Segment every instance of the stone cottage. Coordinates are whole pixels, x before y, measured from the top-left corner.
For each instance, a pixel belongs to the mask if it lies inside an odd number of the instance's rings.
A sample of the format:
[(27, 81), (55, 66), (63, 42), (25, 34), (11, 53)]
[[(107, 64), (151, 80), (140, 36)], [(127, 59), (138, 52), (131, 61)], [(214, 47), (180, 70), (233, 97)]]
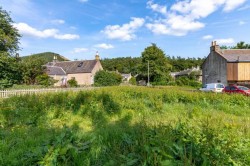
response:
[(96, 57), (95, 55), (95, 60), (91, 60), (71, 61), (64, 61), (60, 62), (56, 60), (55, 56), (53, 62), (49, 62), (49, 63), (45, 65), (46, 69), (46, 73), (51, 77), (56, 80), (59, 80), (53, 85), (57, 86), (65, 86), (67, 83), (67, 81), (73, 78), (77, 81), (78, 85), (90, 86), (90, 85), (94, 84), (94, 79), (95, 73), (99, 71), (99, 70), (103, 70), (103, 68), (100, 62), (100, 58), (97, 51)]

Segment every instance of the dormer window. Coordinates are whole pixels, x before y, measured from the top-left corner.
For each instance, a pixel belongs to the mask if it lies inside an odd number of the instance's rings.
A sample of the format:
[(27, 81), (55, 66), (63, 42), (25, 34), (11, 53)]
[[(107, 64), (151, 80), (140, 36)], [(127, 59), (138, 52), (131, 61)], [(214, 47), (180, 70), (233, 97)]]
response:
[(81, 67), (83, 64), (83, 62), (80, 62), (78, 66), (79, 67)]

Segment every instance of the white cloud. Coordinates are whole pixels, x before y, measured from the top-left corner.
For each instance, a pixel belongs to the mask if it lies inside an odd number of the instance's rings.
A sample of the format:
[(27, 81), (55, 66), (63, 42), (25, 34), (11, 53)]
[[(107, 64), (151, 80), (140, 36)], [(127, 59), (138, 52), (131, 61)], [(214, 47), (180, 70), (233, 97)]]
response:
[(73, 48), (75, 49), (71, 52), (74, 53), (80, 53), (90, 51), (86, 48)]
[(59, 19), (54, 20), (50, 21), (54, 24), (64, 24), (65, 22), (66, 21)]
[(157, 12), (162, 14), (162, 17), (157, 19), (146, 25), (153, 33), (158, 34), (165, 34), (169, 35), (182, 36), (186, 35), (189, 31), (195, 31), (205, 27), (205, 24), (200, 21), (203, 18), (205, 18), (220, 8), (222, 8), (226, 13), (233, 10), (241, 5), (247, 1), (245, 0), (192, 0), (188, 0), (178, 1), (171, 6), (169, 10), (166, 9), (162, 10), (164, 6), (161, 6), (157, 4), (153, 3), (153, 0), (148, 0), (147, 4), (152, 11)]
[(173, 14), (168, 16), (168, 19), (165, 19), (157, 20), (153, 23), (150, 23), (146, 25), (148, 29), (150, 29), (153, 33), (161, 35), (159, 34), (182, 36), (186, 35), (189, 31), (194, 31), (203, 28), (205, 25), (202, 23), (194, 20), (190, 20), (190, 18), (185, 16)]
[(135, 33), (136, 30), (142, 26), (143, 26), (145, 20), (142, 18), (130, 18), (132, 19), (129, 23), (125, 24), (121, 25), (123, 26), (117, 25), (110, 25), (106, 26), (104, 30), (102, 31), (101, 32), (105, 34), (109, 39), (119, 39), (124, 41), (128, 41), (134, 39), (136, 37), (134, 33)]
[(53, 36), (55, 39), (66, 40), (70, 40), (79, 39), (80, 38), (79, 35), (73, 34), (56, 34)]
[(100, 44), (98, 44), (93, 47), (105, 49), (110, 49), (114, 48), (114, 46), (110, 44), (102, 43)]
[(239, 25), (243, 25), (247, 23), (244, 21), (239, 21)]
[(229, 45), (235, 43), (234, 39), (232, 38), (228, 38), (226, 39), (217, 39), (213, 40), (215, 41), (220, 45)]
[(214, 37), (211, 35), (206, 35), (202, 37), (202, 39), (207, 40), (212, 39)]
[(245, 0), (225, 0), (226, 2), (225, 1), (225, 6), (223, 10), (226, 11), (231, 11), (238, 7), (247, 1)]
[(16, 23), (12, 25), (18, 29), (19, 33), (25, 36), (28, 36), (40, 38), (53, 38), (63, 40), (71, 40), (80, 38), (79, 35), (71, 34), (61, 34), (60, 35), (59, 30), (55, 29), (46, 29), (41, 31), (34, 28), (25, 23)]
[(162, 14), (167, 14), (167, 7), (165, 6), (163, 6), (153, 3), (153, 0), (149, 0), (147, 3), (147, 7), (151, 9), (156, 12), (158, 12)]

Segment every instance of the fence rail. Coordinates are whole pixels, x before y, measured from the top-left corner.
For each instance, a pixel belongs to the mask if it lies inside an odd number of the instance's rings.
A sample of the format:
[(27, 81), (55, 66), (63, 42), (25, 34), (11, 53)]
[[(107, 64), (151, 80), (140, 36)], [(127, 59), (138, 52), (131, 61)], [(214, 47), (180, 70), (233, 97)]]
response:
[(33, 89), (29, 89), (13, 90), (1, 90), (0, 93), (0, 98), (8, 98), (12, 96), (18, 96), (30, 94), (30, 95), (33, 94), (49, 93), (58, 92), (75, 91), (79, 91), (88, 90), (95, 89), (92, 87), (82, 87), (80, 88), (55, 88)]

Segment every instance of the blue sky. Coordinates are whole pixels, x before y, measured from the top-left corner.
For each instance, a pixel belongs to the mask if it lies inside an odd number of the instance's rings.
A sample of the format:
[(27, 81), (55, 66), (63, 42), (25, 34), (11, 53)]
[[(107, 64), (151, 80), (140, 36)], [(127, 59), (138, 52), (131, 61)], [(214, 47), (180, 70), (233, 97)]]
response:
[(165, 53), (165, 55), (187, 57), (204, 57), (208, 55), (210, 45), (212, 40), (216, 40), (221, 45), (234, 45), (241, 40), (250, 43), (250, 0), (0, 0), (0, 6), (9, 12), (15, 24), (14, 25), (22, 35), (20, 43), (21, 50), (19, 55), (23, 56), (48, 51), (58, 53), (72, 60), (77, 59), (93, 59), (97, 50), (102, 58), (130, 57), (139, 57), (144, 49), (152, 43), (156, 43)]

